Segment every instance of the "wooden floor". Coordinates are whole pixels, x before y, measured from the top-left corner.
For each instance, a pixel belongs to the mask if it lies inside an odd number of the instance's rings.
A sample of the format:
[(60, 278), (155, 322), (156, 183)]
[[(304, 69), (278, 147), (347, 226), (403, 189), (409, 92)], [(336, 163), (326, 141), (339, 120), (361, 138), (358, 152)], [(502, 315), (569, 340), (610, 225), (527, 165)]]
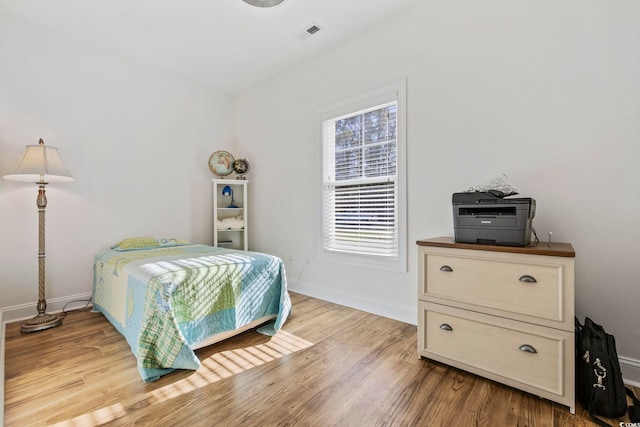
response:
[[(6, 333), (5, 424), (11, 427), (43, 425), (80, 426), (108, 425), (179, 426), (472, 426), (592, 426), (580, 404), (574, 417), (565, 407), (438, 363), (418, 359), (416, 349), (416, 327), (407, 324), (292, 293), (294, 311), (282, 330), (272, 338), (251, 331), (197, 352), (203, 366), (198, 371), (177, 371), (153, 383), (145, 384), (139, 376), (134, 358), (126, 342), (101, 314), (86, 311), (69, 313), (61, 327), (31, 334), (20, 334), (18, 324), (8, 324)], [(608, 420), (616, 426), (624, 420)]]

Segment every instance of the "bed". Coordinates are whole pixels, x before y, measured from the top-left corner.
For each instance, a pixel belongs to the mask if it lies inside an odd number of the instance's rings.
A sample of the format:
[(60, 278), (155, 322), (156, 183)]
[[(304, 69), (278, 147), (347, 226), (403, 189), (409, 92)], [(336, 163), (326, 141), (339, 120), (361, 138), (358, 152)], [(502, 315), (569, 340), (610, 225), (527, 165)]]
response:
[(125, 240), (95, 255), (93, 294), (94, 311), (101, 312), (126, 339), (137, 361), (138, 369), (144, 382), (152, 382), (176, 369), (196, 369), (201, 365), (194, 350), (214, 343), (246, 330), (262, 325), (258, 331), (268, 335), (275, 334), (284, 323), (291, 310), (283, 262), (277, 257), (261, 253), (228, 249), (190, 243), (172, 238), (142, 237)]

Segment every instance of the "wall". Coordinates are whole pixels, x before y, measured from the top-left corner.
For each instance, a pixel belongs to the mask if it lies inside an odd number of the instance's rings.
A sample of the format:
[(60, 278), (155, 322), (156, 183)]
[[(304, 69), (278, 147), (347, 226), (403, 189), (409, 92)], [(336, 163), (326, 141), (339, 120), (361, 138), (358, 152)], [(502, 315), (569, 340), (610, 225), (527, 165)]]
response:
[[(93, 49), (55, 34), (38, 29), (2, 11), (0, 15), (0, 176), (12, 172), (20, 161), (26, 144), (37, 144), (41, 136), (50, 145), (58, 147), (64, 163), (77, 180), (69, 184), (49, 185), (46, 219), (47, 298), (50, 311), (60, 310), (65, 303), (76, 298), (88, 298), (91, 292), (93, 254), (125, 237), (140, 235), (170, 235), (201, 243), (211, 243), (211, 174), (207, 167), (208, 156), (217, 149), (232, 147), (232, 98), (126, 60)], [(0, 180), (0, 336), (0, 402), (4, 401), (4, 322), (34, 315), (37, 296), (37, 230), (36, 185)], [(0, 405), (0, 426), (3, 422), (3, 411)]]
[[(50, 184), (47, 189), (46, 237), (47, 297), (52, 310), (74, 295), (86, 296), (92, 289), (92, 262), (95, 253), (126, 237), (142, 235), (170, 235), (201, 243), (211, 243), (211, 174), (207, 167), (208, 156), (217, 149), (228, 148), (232, 138), (233, 99), (144, 66), (88, 47), (53, 33), (44, 31), (3, 12), (0, 16), (0, 175), (8, 174), (18, 165), (27, 144), (36, 144), (41, 136), (47, 144), (58, 147), (62, 159), (77, 181), (65, 184)], [(0, 179), (0, 294), (0, 307), (25, 307), (25, 314), (35, 314), (34, 304), (37, 299), (37, 186)]]
[[(591, 0), (535, 1), (516, 0), (458, 1), (433, 0), (422, 3), (337, 50), (304, 65), (238, 98), (236, 119), (239, 144), (253, 162), (251, 196), (254, 214), (250, 219), (252, 248), (276, 254), (287, 260), (287, 270), (292, 289), (414, 323), (416, 318), (417, 272), (416, 239), (453, 234), (450, 196), (505, 172), (522, 196), (535, 197), (538, 207), (534, 225), (543, 241), (551, 230), (554, 240), (571, 242), (576, 250), (576, 313), (581, 319), (587, 314), (616, 336), (625, 377), (640, 384), (640, 330), (629, 321), (638, 318), (639, 284), (636, 272), (640, 203), (640, 101), (640, 3), (633, 0), (610, 2)], [(321, 159), (320, 112), (323, 106), (405, 77), (408, 84), (408, 210), (409, 272), (395, 273), (337, 263), (322, 256), (320, 235), (321, 201), (320, 163)]]

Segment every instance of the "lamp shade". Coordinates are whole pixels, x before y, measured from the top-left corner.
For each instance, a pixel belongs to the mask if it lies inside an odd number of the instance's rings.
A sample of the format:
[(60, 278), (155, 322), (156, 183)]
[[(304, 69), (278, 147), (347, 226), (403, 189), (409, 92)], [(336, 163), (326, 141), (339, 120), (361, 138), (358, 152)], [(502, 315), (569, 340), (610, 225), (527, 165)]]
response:
[(44, 145), (44, 142), (41, 138), (38, 145), (27, 145), (23, 158), (15, 170), (11, 173), (4, 176), (5, 179), (14, 181), (29, 182), (70, 182), (76, 180), (63, 164), (59, 156), (57, 148)]

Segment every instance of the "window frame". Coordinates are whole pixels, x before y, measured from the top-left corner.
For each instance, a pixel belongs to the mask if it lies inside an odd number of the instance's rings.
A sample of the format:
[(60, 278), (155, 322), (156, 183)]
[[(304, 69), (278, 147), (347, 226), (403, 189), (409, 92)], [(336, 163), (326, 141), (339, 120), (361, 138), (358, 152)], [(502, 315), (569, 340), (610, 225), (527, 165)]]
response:
[[(324, 107), (321, 112), (321, 145), (322, 151), (321, 168), (322, 172), (321, 183), (321, 208), (320, 241), (323, 257), (331, 260), (360, 266), (371, 267), (403, 272), (407, 272), (407, 239), (406, 160), (406, 80), (400, 80), (332, 104)], [(396, 197), (397, 237), (397, 258), (390, 258), (382, 256), (329, 250), (325, 248), (326, 231), (325, 226), (325, 195), (327, 180), (327, 166), (325, 134), (325, 122), (349, 115), (363, 114), (389, 102), (396, 102), (396, 176), (397, 190)]]

